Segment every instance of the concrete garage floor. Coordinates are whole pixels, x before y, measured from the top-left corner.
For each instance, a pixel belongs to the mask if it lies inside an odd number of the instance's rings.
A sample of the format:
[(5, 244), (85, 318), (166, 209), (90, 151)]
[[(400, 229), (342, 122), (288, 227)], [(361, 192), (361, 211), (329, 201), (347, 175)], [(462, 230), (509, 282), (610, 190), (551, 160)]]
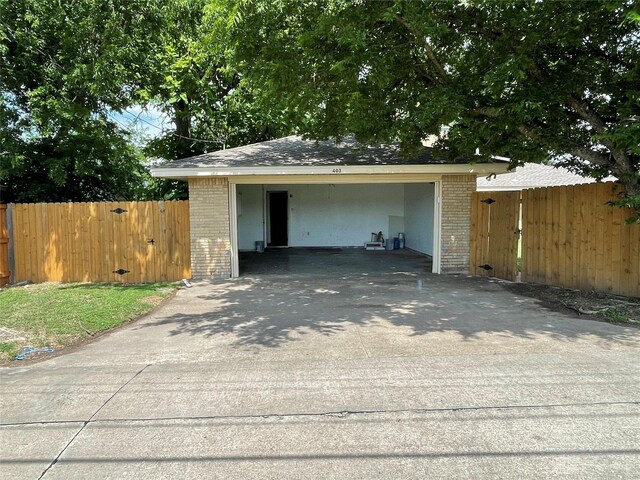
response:
[(353, 275), (365, 274), (370, 275), (405, 272), (410, 274), (423, 276), (432, 271), (432, 264), (431, 257), (414, 253), (408, 249), (388, 251), (367, 251), (362, 248), (293, 248), (289, 249), (273, 248), (268, 248), (264, 253), (244, 252), (240, 253), (240, 276), (247, 276), (270, 274), (292, 274)]
[[(363, 271), (327, 267), (289, 273), (253, 273), (232, 281), (195, 283), (153, 314), (72, 353), (31, 365), (0, 370), (2, 398), (0, 404), (0, 473), (3, 478), (453, 478), (636, 478), (640, 461), (640, 331), (545, 311), (535, 300), (515, 296), (488, 279), (428, 275), (418, 258), (414, 270), (397, 262)], [(383, 251), (376, 261), (397, 260)]]

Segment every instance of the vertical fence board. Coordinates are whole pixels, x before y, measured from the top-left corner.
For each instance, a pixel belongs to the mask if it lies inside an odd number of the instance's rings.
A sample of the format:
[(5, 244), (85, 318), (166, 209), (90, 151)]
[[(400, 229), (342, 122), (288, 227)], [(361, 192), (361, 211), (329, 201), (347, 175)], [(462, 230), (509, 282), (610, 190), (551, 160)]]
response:
[(532, 233), (538, 231), (537, 217), (538, 213), (539, 205), (537, 201), (537, 190), (528, 190), (529, 200), (530, 207), (529, 212), (529, 218), (525, 218), (525, 220), (529, 225), (529, 231), (532, 234), (523, 234), (523, 245), (529, 249), (529, 255), (530, 261), (526, 270), (524, 263), (522, 274), (524, 280), (533, 282), (537, 281), (538, 255), (537, 248), (538, 250), (537, 237)]
[(529, 236), (528, 232), (534, 232), (533, 221), (533, 212), (534, 204), (531, 190), (526, 190), (522, 192), (525, 200), (525, 206), (523, 209), (523, 225), (524, 223), (522, 238), (522, 247), (523, 251), (522, 266), (522, 270), (523, 280), (529, 281), (524, 278), (525, 272), (531, 270), (533, 263), (533, 249), (532, 242), (525, 242), (525, 239)]
[(523, 222), (522, 247), (523, 251), (522, 266), (522, 280), (528, 282), (534, 280), (532, 279), (534, 268), (534, 245), (532, 241), (529, 241), (534, 237), (528, 233), (530, 232), (534, 232), (534, 214), (535, 216), (534, 207), (535, 203), (533, 198), (534, 190), (524, 190), (522, 193), (524, 201), (523, 214)]
[(470, 265), (470, 275), (486, 275), (486, 271), (478, 267), (482, 264), (483, 253), (487, 247), (487, 239), (488, 218), (485, 218), (485, 212), (489, 207), (480, 201), (484, 198), (485, 192), (474, 192), (472, 196), (471, 221)]
[(567, 201), (567, 192), (564, 188), (558, 191), (557, 204), (557, 238), (556, 242), (557, 258), (557, 274), (556, 279), (559, 284), (565, 284), (567, 280), (566, 277), (566, 239), (568, 202)]
[(611, 209), (606, 204), (607, 188), (607, 184), (596, 184), (596, 206), (595, 227), (595, 261), (596, 265), (594, 281), (596, 285), (607, 286), (606, 275), (605, 251), (608, 238), (605, 235), (605, 227), (606, 211)]
[(470, 243), (470, 260), (469, 271), (470, 275), (477, 275), (478, 255), (478, 246), (480, 242), (480, 229), (478, 221), (479, 209), (479, 198), (480, 192), (475, 192), (472, 194), (471, 217), (471, 222), (470, 226), (471, 230)]
[(5, 286), (9, 281), (11, 271), (9, 257), (9, 245), (8, 212), (7, 205), (0, 205), (0, 288)]
[(13, 277), (16, 283), (22, 281), (21, 272), (25, 271), (23, 263), (23, 243), (15, 240), (23, 237), (22, 206), (21, 204), (14, 204), (12, 209), (13, 211), (14, 244), (14, 257), (15, 269)]
[(12, 239), (13, 249), (13, 269), (11, 279), (11, 281), (15, 282), (19, 282), (18, 274), (17, 270), (18, 266), (22, 264), (21, 254), (21, 250), (20, 245), (17, 245), (15, 239), (22, 233), (18, 230), (21, 228), (21, 224), (16, 223), (20, 216), (21, 204), (12, 204), (11, 210), (13, 235)]
[(116, 280), (115, 275), (111, 272), (116, 269), (115, 250), (115, 242), (113, 220), (114, 213), (110, 211), (116, 207), (110, 202), (101, 203), (101, 210), (102, 208), (100, 227), (105, 239), (102, 250), (102, 255), (104, 255), (105, 259), (102, 264), (102, 281), (109, 282)]
[[(541, 276), (542, 269), (540, 264), (544, 261), (544, 257), (542, 254), (541, 243), (544, 238), (542, 235), (534, 235), (535, 241), (534, 245), (535, 245), (534, 253), (535, 263), (533, 273), (533, 278), (535, 282), (543, 282), (544, 280)], [(543, 228), (541, 221), (543, 211), (545, 211), (545, 205), (542, 200), (542, 190), (538, 189), (534, 191), (534, 201), (536, 206), (535, 210), (534, 225), (534, 232), (542, 232)]]
[(180, 202), (178, 203), (174, 203), (178, 211), (176, 228), (173, 230), (179, 239), (177, 245), (181, 246), (178, 250), (179, 264), (181, 268), (179, 277), (184, 278), (191, 278), (192, 273), (190, 257), (191, 256), (190, 247), (190, 225), (189, 202)]
[[(580, 201), (580, 242), (579, 257), (578, 288), (588, 289), (588, 265), (589, 261), (588, 254), (588, 248), (589, 234), (586, 225), (588, 224), (589, 216), (589, 204), (587, 195), (582, 194), (578, 196)], [(575, 192), (582, 192), (577, 187)]]
[(587, 222), (587, 228), (589, 240), (589, 253), (586, 255), (589, 260), (589, 289), (596, 289), (596, 281), (597, 259), (598, 251), (597, 247), (596, 230), (598, 211), (598, 202), (597, 189), (598, 185), (596, 183), (588, 184), (587, 194), (589, 201), (589, 222)]
[(573, 193), (573, 188), (570, 186), (563, 189), (563, 199), (565, 207), (564, 209), (565, 213), (564, 241), (563, 245), (564, 255), (564, 273), (562, 283), (564, 285), (573, 283), (575, 278), (573, 269), (575, 245), (574, 234), (573, 234), (575, 227), (575, 205)]

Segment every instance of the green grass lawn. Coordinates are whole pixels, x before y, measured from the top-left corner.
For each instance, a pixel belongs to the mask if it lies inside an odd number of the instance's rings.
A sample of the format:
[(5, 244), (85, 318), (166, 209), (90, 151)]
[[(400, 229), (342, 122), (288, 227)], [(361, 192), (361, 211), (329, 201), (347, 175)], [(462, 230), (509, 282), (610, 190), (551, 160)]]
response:
[(6, 289), (0, 291), (0, 361), (11, 360), (25, 346), (39, 347), (48, 346), (58, 349), (120, 325), (149, 311), (175, 290), (175, 284), (165, 283), (134, 285), (78, 283), (64, 284), (47, 283)]

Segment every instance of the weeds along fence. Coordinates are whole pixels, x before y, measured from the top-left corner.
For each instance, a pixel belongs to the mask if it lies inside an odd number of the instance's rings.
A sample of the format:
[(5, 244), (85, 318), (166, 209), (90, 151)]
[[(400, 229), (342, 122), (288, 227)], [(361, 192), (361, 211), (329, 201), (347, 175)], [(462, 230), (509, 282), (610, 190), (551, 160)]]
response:
[(43, 203), (31, 204), (14, 204), (10, 206), (12, 220), (11, 231), (13, 250), (12, 281), (17, 282), (26, 281), (37, 282), (73, 282), (77, 281), (108, 282), (116, 281), (136, 283), (178, 280), (191, 277), (189, 207), (188, 201), (154, 202)]

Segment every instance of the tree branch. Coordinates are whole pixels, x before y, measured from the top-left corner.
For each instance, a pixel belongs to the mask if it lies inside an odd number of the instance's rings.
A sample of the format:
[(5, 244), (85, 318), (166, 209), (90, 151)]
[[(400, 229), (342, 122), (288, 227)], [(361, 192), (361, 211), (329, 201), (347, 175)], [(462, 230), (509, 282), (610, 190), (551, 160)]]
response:
[[(560, 152), (564, 152), (583, 159), (593, 164), (604, 166), (610, 169), (615, 168), (616, 164), (611, 158), (611, 157), (601, 152), (596, 151), (586, 147), (578, 146), (574, 146), (567, 149), (566, 146), (558, 145), (553, 145), (551, 141), (547, 138), (546, 143), (553, 147), (557, 148)], [(529, 139), (539, 141), (540, 139), (538, 134), (528, 126), (524, 125), (519, 125), (517, 128), (520, 133)]]
[(598, 165), (604, 166), (611, 169), (615, 164), (608, 155), (593, 150), (585, 147), (576, 147), (567, 152), (573, 155), (588, 161), (593, 164)]
[(633, 69), (633, 64), (623, 59), (618, 56), (606, 52), (601, 48), (597, 45), (592, 42), (584, 41), (588, 51), (600, 58), (604, 59), (610, 63), (617, 64), (629, 69)]
[[(589, 105), (586, 101), (574, 94), (570, 94), (567, 99), (567, 104), (583, 119), (589, 123), (597, 134), (601, 134), (606, 133), (607, 127), (606, 123), (602, 119)], [(621, 172), (628, 172), (633, 171), (632, 163), (626, 151), (622, 148), (618, 148), (614, 142), (605, 138), (600, 138), (599, 142), (610, 150), (611, 154), (614, 158)]]
[(395, 20), (405, 27), (415, 38), (418, 43), (424, 48), (427, 56), (440, 75), (440, 83), (447, 83), (449, 79), (449, 75), (437, 58), (431, 46), (420, 32), (403, 18), (399, 15), (395, 15)]
[(586, 101), (571, 93), (567, 98), (566, 103), (594, 128), (597, 133), (603, 133), (606, 129), (606, 125), (602, 119), (590, 108)]

